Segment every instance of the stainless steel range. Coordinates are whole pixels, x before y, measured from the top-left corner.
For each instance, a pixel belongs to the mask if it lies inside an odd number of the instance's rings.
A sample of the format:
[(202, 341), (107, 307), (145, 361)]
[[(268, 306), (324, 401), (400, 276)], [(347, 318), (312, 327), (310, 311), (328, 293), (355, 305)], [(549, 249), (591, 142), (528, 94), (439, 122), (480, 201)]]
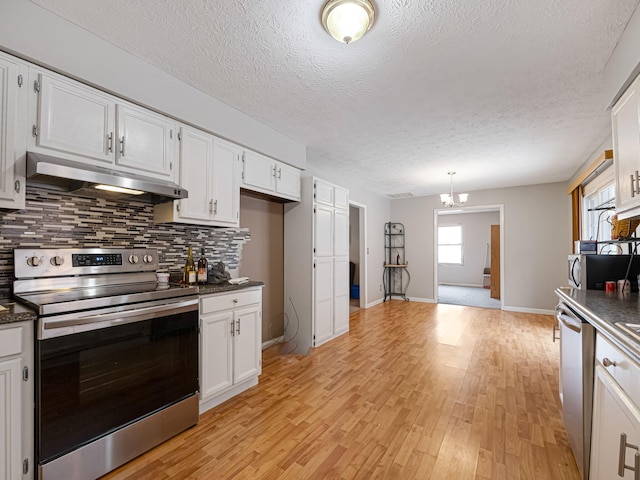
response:
[(101, 476), (182, 431), (196, 424), (198, 420), (198, 288), (157, 284), (155, 272), (159, 266), (157, 252), (152, 249), (21, 249), (14, 250), (15, 271), (14, 296), (37, 311), (36, 360), (36, 456), (40, 479), (85, 480)]

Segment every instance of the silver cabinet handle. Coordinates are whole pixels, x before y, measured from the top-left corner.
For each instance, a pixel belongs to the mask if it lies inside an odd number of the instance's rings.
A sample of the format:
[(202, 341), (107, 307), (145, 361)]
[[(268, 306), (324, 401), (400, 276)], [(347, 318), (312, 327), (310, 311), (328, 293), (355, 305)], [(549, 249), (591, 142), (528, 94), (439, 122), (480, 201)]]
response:
[(609, 367), (611, 366), (615, 367), (617, 366), (617, 362), (615, 361), (611, 361), (609, 358), (605, 357), (602, 362), (604, 366), (605, 367)]
[(16, 193), (20, 193), (21, 185), (20, 180), (16, 180), (14, 183), (14, 189)]
[[(627, 443), (627, 437), (625, 433), (621, 433), (620, 436), (619, 457), (618, 468), (618, 474), (620, 477), (624, 477), (624, 470), (626, 469), (630, 470), (634, 472), (634, 480), (640, 480), (640, 455), (638, 446)], [(626, 449), (629, 448), (636, 450), (634, 457), (634, 465), (630, 466), (626, 465)]]
[(122, 136), (120, 140), (121, 147), (120, 149), (120, 153), (123, 158), (125, 155), (125, 136)]
[(636, 181), (634, 177), (634, 175), (630, 175), (631, 185), (631, 197), (634, 197), (636, 193)]
[(280, 179), (281, 179), (281, 168), (278, 168), (278, 174), (277, 178)]
[(636, 170), (635, 173), (635, 192), (636, 194), (640, 194), (640, 176), (639, 171)]
[(112, 152), (113, 150), (113, 132), (110, 132), (108, 135), (107, 139), (108, 141), (107, 146), (107, 150), (108, 152)]
[(213, 212), (215, 217), (217, 214), (217, 209), (218, 201), (217, 198), (214, 202), (214, 210)]
[(231, 322), (231, 336), (234, 336), (235, 334), (235, 322), (233, 319)]
[(272, 168), (272, 176), (274, 176), (275, 178), (276, 174), (276, 165), (273, 165)]
[(236, 334), (239, 335), (240, 335), (240, 319), (238, 319), (236, 323), (237, 323), (237, 327)]
[(213, 200), (212, 198), (209, 202), (209, 214), (212, 214), (213, 212)]

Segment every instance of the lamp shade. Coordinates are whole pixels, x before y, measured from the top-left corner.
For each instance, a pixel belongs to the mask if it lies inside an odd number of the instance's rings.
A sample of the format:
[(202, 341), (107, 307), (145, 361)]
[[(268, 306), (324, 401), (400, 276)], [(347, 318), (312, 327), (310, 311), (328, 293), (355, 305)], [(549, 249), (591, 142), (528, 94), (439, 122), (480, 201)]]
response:
[(375, 13), (372, 4), (367, 0), (329, 0), (322, 9), (322, 22), (324, 27), (333, 38), (343, 43), (348, 44), (356, 41), (362, 37), (369, 29), (373, 23), (375, 17)]

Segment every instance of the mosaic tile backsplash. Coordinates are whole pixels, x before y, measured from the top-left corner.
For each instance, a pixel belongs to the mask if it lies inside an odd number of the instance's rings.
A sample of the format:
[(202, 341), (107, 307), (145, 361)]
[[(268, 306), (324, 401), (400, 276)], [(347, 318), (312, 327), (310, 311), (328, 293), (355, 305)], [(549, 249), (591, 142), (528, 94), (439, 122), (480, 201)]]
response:
[(153, 224), (153, 205), (141, 202), (86, 198), (27, 186), (26, 195), (26, 209), (17, 211), (0, 210), (0, 289), (9, 287), (13, 280), (13, 249), (29, 247), (58, 248), (85, 248), (150, 247), (158, 250), (160, 270), (172, 272), (181, 272), (187, 253), (187, 246), (193, 246), (195, 260), (199, 259), (201, 246), (205, 248), (205, 254), (211, 265), (222, 260), (231, 270), (240, 266), (242, 245), (251, 239), (247, 228), (223, 228), (178, 224)]

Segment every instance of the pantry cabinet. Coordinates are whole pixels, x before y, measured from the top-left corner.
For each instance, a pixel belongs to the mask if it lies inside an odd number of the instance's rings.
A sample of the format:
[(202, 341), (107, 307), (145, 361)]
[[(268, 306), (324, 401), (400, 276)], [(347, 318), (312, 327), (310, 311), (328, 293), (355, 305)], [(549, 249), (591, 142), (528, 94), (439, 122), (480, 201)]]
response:
[(638, 478), (640, 472), (634, 472), (634, 460), (640, 446), (640, 410), (637, 401), (640, 388), (637, 379), (640, 374), (640, 366), (601, 335), (598, 334), (596, 342), (596, 364), (595, 368), (593, 414), (591, 445), (591, 455), (590, 478), (596, 480), (619, 478), (631, 479)]
[(160, 204), (154, 206), (154, 222), (159, 223), (170, 222), (219, 226), (237, 227), (239, 223), (239, 190), (238, 173), (241, 151), (241, 147), (194, 128), (182, 126), (179, 135), (179, 158), (180, 170), (178, 183), (190, 193), (188, 198)]
[(200, 408), (201, 413), (257, 384), (262, 366), (261, 354), (262, 322), (262, 297), (261, 287), (233, 292), (201, 296), (200, 303)]
[(320, 179), (306, 176), (301, 183), (302, 187), (300, 204), (285, 204), (285, 297), (290, 301), (286, 303), (285, 312), (290, 321), (285, 329), (285, 337), (295, 339), (291, 341), (298, 353), (306, 354), (309, 348), (317, 347), (349, 330), (349, 253), (348, 249), (349, 229), (348, 190)]
[(27, 83), (27, 65), (9, 56), (0, 53), (0, 173), (0, 208), (15, 209), (23, 209), (25, 205), (25, 170), (26, 138), (24, 134), (26, 129)]
[(640, 214), (640, 82), (640, 76), (628, 88), (612, 109), (612, 135), (616, 181), (616, 211), (620, 219), (626, 218)]
[(243, 154), (242, 177), (242, 188), (286, 199), (297, 201), (300, 199), (300, 170), (296, 168), (250, 150), (245, 150)]
[(57, 74), (30, 67), (29, 72), (30, 91), (29, 106), (29, 119), (32, 124), (28, 148), (33, 151), (62, 157), (74, 161), (112, 168), (170, 181), (174, 181), (176, 172), (174, 139), (177, 131), (175, 122), (166, 117)]
[(33, 322), (19, 322), (0, 325), (0, 414), (4, 420), (0, 425), (0, 478), (11, 480), (27, 480), (33, 478), (34, 414), (33, 359)]

